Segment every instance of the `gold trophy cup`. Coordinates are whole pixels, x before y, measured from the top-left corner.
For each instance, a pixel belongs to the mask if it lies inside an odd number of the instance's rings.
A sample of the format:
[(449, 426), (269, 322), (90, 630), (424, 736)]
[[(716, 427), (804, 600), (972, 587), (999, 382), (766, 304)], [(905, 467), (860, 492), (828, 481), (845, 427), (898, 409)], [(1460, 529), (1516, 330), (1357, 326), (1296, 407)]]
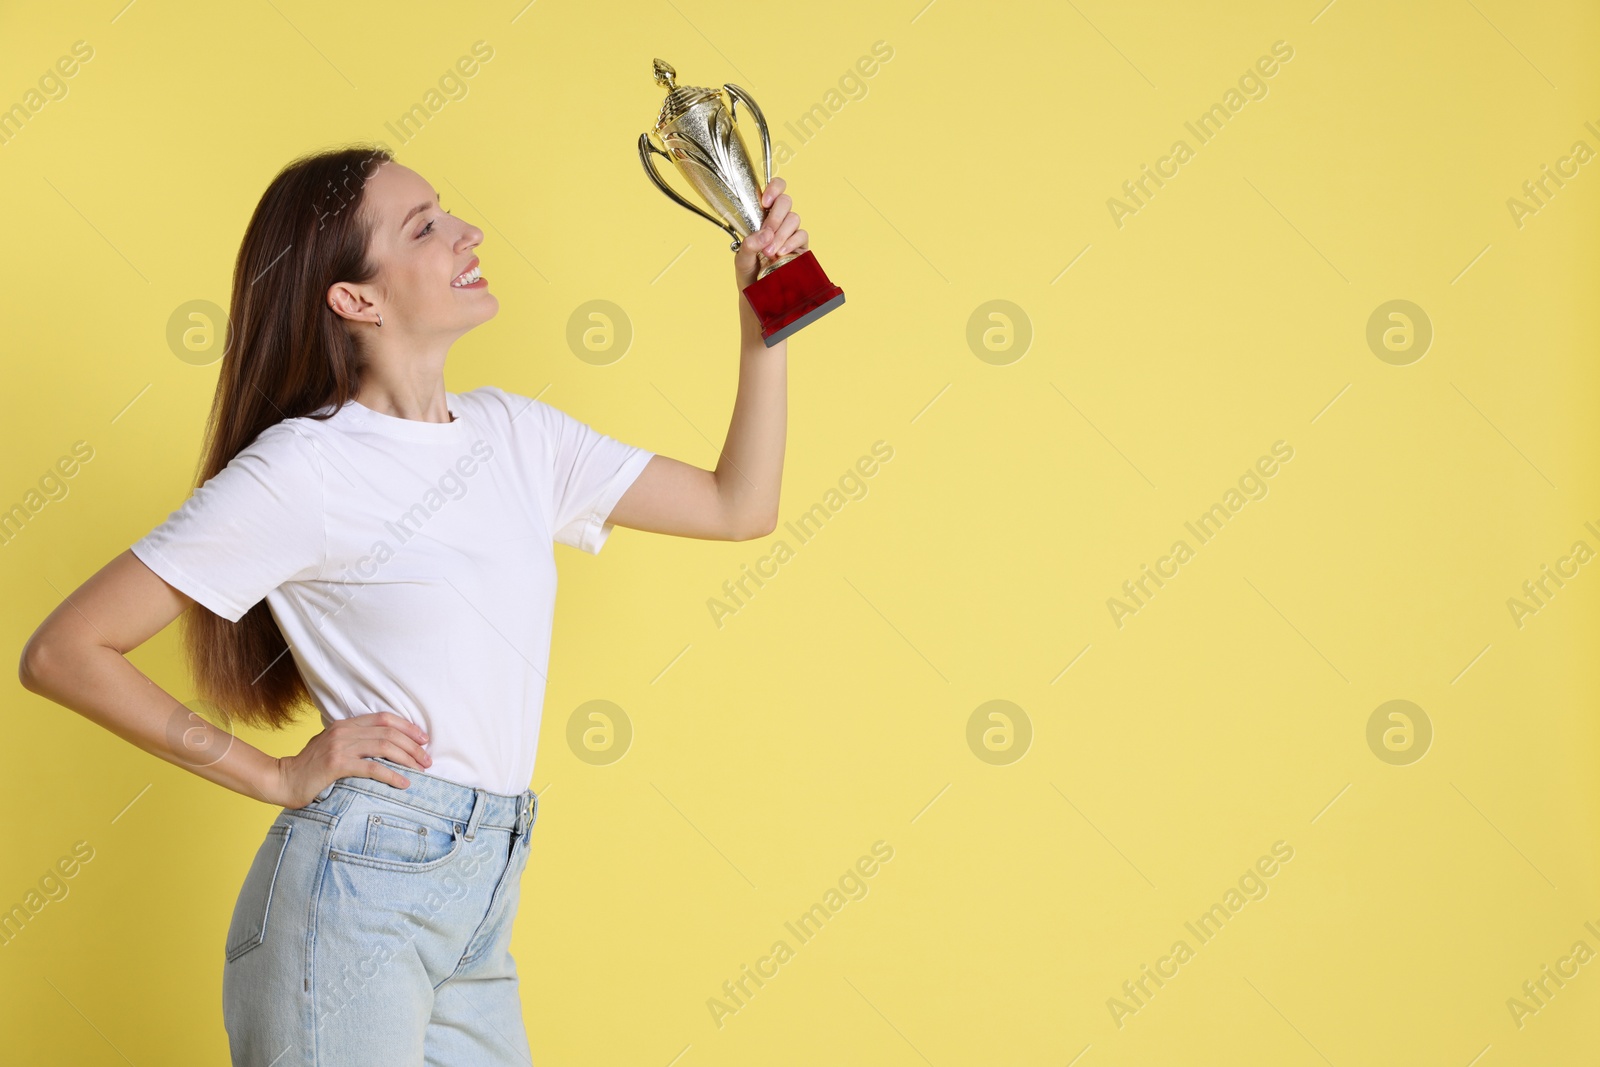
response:
[[(653, 60), (654, 80), (669, 91), (652, 132), (661, 144), (654, 143), (649, 132), (639, 135), (640, 159), (649, 179), (670, 199), (721, 228), (733, 238), (731, 249), (737, 252), (744, 238), (759, 229), (766, 216), (760, 198), (771, 177), (771, 138), (763, 113), (745, 90), (727, 83), (722, 90), (674, 84), (675, 68), (661, 59)], [(758, 252), (758, 279), (742, 290), (758, 318), (766, 347), (772, 346), (844, 303), (844, 292), (828, 279), (809, 248), (769, 260)], [(736, 120), (736, 107), (742, 102), (760, 130), (763, 153), (763, 174), (759, 181)], [(662, 177), (650, 157), (652, 153), (670, 160), (713, 214), (675, 191)]]

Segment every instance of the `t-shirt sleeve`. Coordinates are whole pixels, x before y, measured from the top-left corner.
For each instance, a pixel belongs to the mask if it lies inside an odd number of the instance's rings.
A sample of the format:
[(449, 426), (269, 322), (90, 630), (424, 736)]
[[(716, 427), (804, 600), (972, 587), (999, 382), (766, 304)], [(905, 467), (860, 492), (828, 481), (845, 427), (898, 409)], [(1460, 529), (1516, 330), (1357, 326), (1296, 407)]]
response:
[(131, 546), (131, 551), (162, 579), (218, 615), (235, 622), (276, 587), (288, 581), (313, 579), (321, 573), (326, 559), (323, 471), (312, 440), (298, 429), (281, 422), (265, 429), (218, 473), (197, 488), (177, 511)]
[(532, 431), (539, 445), (538, 462), (544, 476), (541, 486), (553, 540), (597, 555), (614, 527), (606, 521), (612, 509), (654, 456), (653, 451), (616, 439), (550, 405), (528, 397), (497, 390), (508, 403), (520, 436)]

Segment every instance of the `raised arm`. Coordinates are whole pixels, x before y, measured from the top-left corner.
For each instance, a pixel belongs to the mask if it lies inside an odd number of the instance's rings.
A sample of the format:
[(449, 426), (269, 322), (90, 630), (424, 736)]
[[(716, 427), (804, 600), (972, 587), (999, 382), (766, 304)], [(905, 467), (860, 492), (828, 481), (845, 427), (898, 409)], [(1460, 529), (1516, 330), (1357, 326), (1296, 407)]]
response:
[(741, 290), (756, 279), (759, 252), (769, 259), (806, 248), (809, 235), (800, 228), (782, 178), (774, 178), (762, 195), (767, 212), (761, 229), (747, 237), (733, 259), (741, 329), (739, 382), (727, 437), (714, 472), (663, 455), (656, 454), (612, 509), (608, 523), (648, 531), (715, 540), (747, 540), (769, 533), (776, 528), (786, 434), (787, 382), (787, 340), (765, 347), (758, 320)]

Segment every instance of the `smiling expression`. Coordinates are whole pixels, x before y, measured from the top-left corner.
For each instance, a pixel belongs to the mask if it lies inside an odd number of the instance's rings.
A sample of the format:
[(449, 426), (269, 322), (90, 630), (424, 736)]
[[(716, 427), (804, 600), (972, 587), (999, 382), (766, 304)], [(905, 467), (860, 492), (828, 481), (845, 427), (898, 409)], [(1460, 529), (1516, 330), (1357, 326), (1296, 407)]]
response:
[(483, 232), (445, 209), (436, 190), (415, 171), (390, 161), (368, 180), (361, 209), (372, 224), (367, 253), (379, 272), (372, 282), (362, 286), (336, 285), (358, 294), (370, 304), (361, 310), (329, 293), (335, 307), (343, 306), (357, 317), (374, 320), (381, 311), (385, 336), (400, 334), (457, 336), (496, 315), (498, 304), (474, 250), (483, 240)]

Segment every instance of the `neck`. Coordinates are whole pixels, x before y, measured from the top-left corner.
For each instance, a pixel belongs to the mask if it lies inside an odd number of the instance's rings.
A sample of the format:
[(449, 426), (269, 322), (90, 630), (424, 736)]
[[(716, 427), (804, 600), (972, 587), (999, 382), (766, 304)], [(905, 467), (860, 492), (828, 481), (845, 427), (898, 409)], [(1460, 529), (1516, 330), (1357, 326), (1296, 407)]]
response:
[(447, 423), (452, 421), (447, 402), (443, 368), (447, 347), (433, 353), (419, 354), (413, 350), (402, 357), (394, 353), (372, 352), (355, 399), (365, 407), (384, 414), (417, 421)]

